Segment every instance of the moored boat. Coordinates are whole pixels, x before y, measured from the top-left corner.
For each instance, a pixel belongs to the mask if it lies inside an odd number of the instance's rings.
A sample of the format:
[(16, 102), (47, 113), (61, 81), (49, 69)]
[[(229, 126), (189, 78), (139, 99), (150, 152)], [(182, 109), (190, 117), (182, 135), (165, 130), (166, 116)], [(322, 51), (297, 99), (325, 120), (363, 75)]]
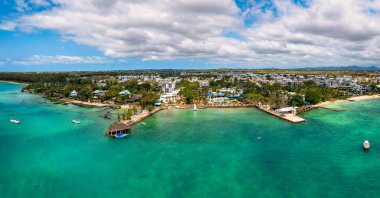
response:
[(21, 121), (13, 119), (10, 120), (11, 123), (20, 124), (21, 122)]
[(80, 124), (80, 121), (78, 120), (72, 120), (72, 122), (76, 124)]
[(370, 144), (368, 140), (365, 140), (363, 143), (363, 149), (367, 151), (370, 149)]
[(194, 104), (193, 111), (197, 111), (197, 107), (196, 104)]
[(117, 132), (114, 136), (115, 138), (119, 138), (118, 139), (127, 137), (129, 134), (124, 133), (120, 132)]

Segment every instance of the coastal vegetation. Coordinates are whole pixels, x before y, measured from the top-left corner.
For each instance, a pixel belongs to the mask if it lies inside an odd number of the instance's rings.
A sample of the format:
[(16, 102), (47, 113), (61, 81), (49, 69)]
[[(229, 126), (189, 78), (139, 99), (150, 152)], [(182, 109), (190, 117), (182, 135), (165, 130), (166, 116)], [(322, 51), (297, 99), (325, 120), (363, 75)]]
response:
[[(309, 76), (324, 75), (333, 78), (337, 75), (353, 75), (373, 79), (378, 76), (377, 72), (326, 71), (267, 70), (237, 70), (220, 69), (216, 70), (152, 70), (130, 71), (88, 72), (29, 73), (0, 73), (0, 80), (23, 82), (28, 84), (23, 91), (42, 95), (55, 102), (66, 102), (72, 100), (113, 105), (116, 109), (127, 104), (132, 107), (136, 107), (152, 111), (156, 102), (162, 102), (161, 96), (167, 92), (163, 88), (162, 80), (174, 82), (179, 95), (174, 95), (175, 99), (165, 102), (169, 104), (190, 104), (195, 103), (205, 105), (212, 103), (212, 98), (219, 97), (219, 101), (252, 105), (266, 105), (274, 109), (290, 106), (298, 106), (311, 105), (330, 100), (344, 99), (354, 94), (363, 94), (363, 91), (352, 91), (352, 87), (343, 85), (339, 88), (320, 83)], [(281, 77), (292, 79), (298, 75), (305, 75), (300, 84), (280, 83), (273, 74), (281, 72), (289, 72)], [(365, 93), (370, 94), (379, 93), (378, 81), (362, 81), (361, 86), (366, 86)], [(248, 71), (255, 75), (262, 75), (263, 79), (259, 81), (240, 77), (233, 72), (244, 75)], [(120, 119), (128, 119), (138, 111), (128, 109), (119, 113)], [(121, 75), (133, 76), (126, 79), (119, 79)]]

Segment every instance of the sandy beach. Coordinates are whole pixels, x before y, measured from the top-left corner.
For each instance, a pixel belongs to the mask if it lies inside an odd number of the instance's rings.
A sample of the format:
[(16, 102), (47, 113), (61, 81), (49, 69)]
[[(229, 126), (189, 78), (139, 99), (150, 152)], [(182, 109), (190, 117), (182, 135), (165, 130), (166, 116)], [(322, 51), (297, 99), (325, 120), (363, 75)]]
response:
[(375, 99), (380, 98), (380, 95), (364, 95), (360, 96), (357, 96), (351, 97), (345, 100), (341, 100), (327, 101), (319, 103), (313, 106), (316, 107), (323, 107), (327, 105), (336, 103), (345, 102), (354, 102), (366, 100), (371, 99)]
[(67, 101), (69, 102), (76, 105), (84, 105), (88, 106), (101, 107), (105, 107), (109, 106), (109, 104), (95, 103), (81, 101), (75, 100), (70, 100), (72, 101)]

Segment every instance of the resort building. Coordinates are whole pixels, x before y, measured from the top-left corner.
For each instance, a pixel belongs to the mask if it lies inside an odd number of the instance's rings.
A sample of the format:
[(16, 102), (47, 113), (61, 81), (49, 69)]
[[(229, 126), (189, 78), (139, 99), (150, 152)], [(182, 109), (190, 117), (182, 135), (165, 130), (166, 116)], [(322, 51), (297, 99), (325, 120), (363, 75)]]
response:
[(168, 93), (161, 94), (160, 97), (159, 101), (162, 103), (166, 103), (175, 102), (177, 101), (178, 97), (179, 90), (176, 90), (172, 91)]
[(119, 76), (117, 77), (119, 82), (124, 82), (128, 80), (135, 79), (137, 79), (145, 81), (156, 81), (160, 79), (160, 76), (158, 75), (125, 75), (123, 76)]
[(101, 90), (96, 90), (92, 92), (93, 97), (104, 96), (106, 92), (107, 91)]
[(169, 93), (175, 90), (176, 82), (172, 81), (163, 81), (165, 82), (161, 82), (161, 84), (162, 92), (167, 93)]
[(237, 93), (238, 92), (239, 93), (243, 91), (241, 90), (236, 90), (236, 87), (232, 87), (234, 88), (223, 88), (219, 89), (219, 92), (222, 93)]

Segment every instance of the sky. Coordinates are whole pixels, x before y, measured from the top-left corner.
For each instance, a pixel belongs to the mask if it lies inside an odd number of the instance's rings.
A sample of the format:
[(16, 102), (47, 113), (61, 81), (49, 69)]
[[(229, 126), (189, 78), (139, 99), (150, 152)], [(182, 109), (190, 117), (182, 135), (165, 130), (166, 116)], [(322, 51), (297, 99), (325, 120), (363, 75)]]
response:
[(168, 69), (244, 68), (288, 68), (334, 66), (380, 66), (380, 0), (174, 0), (4, 0), (0, 0), (0, 71), (58, 71), (103, 70)]

